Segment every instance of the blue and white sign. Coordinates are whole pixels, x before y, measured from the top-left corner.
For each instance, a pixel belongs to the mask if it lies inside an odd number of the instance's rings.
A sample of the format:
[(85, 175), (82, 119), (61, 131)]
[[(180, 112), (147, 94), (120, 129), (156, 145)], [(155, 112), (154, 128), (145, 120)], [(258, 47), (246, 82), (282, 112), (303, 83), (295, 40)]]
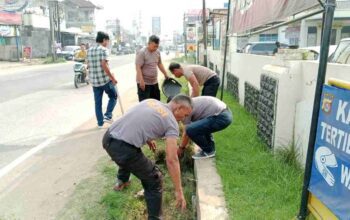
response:
[(312, 193), (330, 209), (339, 219), (346, 220), (350, 220), (350, 91), (348, 90), (325, 85), (323, 91), (319, 117), (315, 147), (314, 158), (312, 168), (312, 174), (310, 182), (309, 191)]

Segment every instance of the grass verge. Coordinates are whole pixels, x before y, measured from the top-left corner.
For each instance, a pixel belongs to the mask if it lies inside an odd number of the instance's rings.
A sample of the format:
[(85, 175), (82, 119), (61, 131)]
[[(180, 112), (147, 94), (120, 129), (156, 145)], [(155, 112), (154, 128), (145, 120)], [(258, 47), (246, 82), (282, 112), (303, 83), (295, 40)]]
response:
[[(187, 210), (182, 213), (175, 207), (175, 198), (173, 185), (165, 164), (165, 144), (163, 140), (158, 140), (157, 143), (158, 148), (156, 153), (154, 155), (147, 147), (143, 147), (143, 151), (147, 157), (156, 162), (163, 174), (164, 179), (163, 186), (163, 213), (164, 219), (178, 219), (180, 220), (195, 219), (195, 214), (192, 202), (192, 198), (195, 192), (195, 179), (193, 171), (193, 163), (191, 155), (193, 153), (191, 148), (188, 149), (184, 157), (180, 162), (181, 166), (182, 182), (184, 193), (187, 203)], [(101, 201), (108, 214), (108, 219), (124, 219), (128, 220), (135, 219), (147, 219), (146, 206), (144, 199), (135, 198), (136, 193), (142, 189), (141, 183), (136, 177), (132, 177), (132, 185), (123, 192), (115, 192), (112, 190), (107, 191)], [(104, 168), (103, 174), (109, 181), (108, 187), (112, 189), (116, 173), (116, 167), (114, 163), (109, 163)], [(188, 90), (187, 81), (183, 78), (178, 81), (183, 85), (182, 90), (182, 94), (188, 94)], [(164, 103), (167, 100), (163, 93), (161, 98)]]
[(215, 138), (217, 147), (217, 156), (216, 160), (217, 168), (223, 182), (223, 186), (229, 212), (231, 218), (236, 220), (245, 219), (265, 219), (269, 220), (276, 219), (280, 220), (285, 219), (291, 219), (296, 216), (300, 200), (300, 196), (303, 175), (301, 170), (293, 164), (290, 165), (272, 154), (256, 135), (256, 120), (240, 105), (234, 100), (232, 96), (225, 92), (224, 100), (230, 107), (233, 113), (234, 120), (231, 126), (224, 130), (215, 134)]
[(44, 58), (42, 62), (44, 63), (42, 64), (49, 64), (60, 63), (64, 63), (67, 61), (63, 58), (57, 58), (55, 59), (57, 60), (53, 61), (52, 57), (47, 57), (45, 58)]
[(184, 56), (172, 59), (173, 62), (175, 62), (187, 64), (195, 64), (196, 62), (196, 57), (193, 55), (188, 55), (187, 58)]
[[(189, 169), (182, 163), (182, 183), (184, 187), (184, 192), (188, 207), (186, 211), (182, 213), (175, 207), (175, 203), (174, 188), (164, 162), (164, 160), (155, 157), (146, 147), (143, 151), (147, 157), (158, 161), (158, 165), (162, 171), (164, 179), (163, 186), (163, 213), (164, 219), (180, 219), (178, 220), (194, 219), (193, 207), (191, 202), (195, 186), (193, 170)], [(133, 176), (132, 179), (132, 183), (129, 188), (121, 192), (115, 192), (111, 190), (104, 195), (102, 199), (102, 202), (107, 209), (109, 219), (124, 219), (128, 220), (135, 219), (146, 219), (147, 215), (146, 210), (146, 205), (144, 199), (135, 198), (136, 193), (142, 189), (142, 187), (139, 180)], [(109, 179), (115, 180), (116, 168), (115, 164), (110, 164), (104, 168), (104, 175)], [(164, 151), (164, 141), (158, 141), (157, 144), (160, 152)], [(112, 188), (113, 184), (108, 187)]]

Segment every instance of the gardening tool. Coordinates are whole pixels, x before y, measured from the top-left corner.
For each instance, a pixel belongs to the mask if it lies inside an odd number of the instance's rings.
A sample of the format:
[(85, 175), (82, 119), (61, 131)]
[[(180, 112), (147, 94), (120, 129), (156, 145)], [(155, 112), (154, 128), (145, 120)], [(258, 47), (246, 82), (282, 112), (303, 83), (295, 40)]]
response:
[(124, 114), (124, 109), (122, 103), (121, 97), (117, 87), (117, 83), (115, 86), (115, 88), (117, 95), (117, 99), (119, 103), (121, 110), (123, 116)]
[(173, 97), (177, 95), (181, 92), (182, 85), (177, 81), (173, 78), (169, 78), (165, 79), (162, 85), (162, 91), (163, 93), (168, 99)]

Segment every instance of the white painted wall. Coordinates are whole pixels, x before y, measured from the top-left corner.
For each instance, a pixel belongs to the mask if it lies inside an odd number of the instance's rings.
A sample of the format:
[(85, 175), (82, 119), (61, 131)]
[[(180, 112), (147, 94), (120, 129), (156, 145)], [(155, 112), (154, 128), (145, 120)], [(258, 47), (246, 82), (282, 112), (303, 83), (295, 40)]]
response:
[[(305, 163), (311, 121), (315, 87), (318, 69), (318, 62), (314, 61), (285, 61), (273, 56), (264, 56), (248, 54), (235, 53), (231, 53), (230, 71), (239, 78), (239, 92), (240, 104), (244, 105), (244, 83), (248, 82), (256, 87), (260, 89), (260, 77), (263, 72), (279, 80), (278, 90), (275, 133), (274, 144), (274, 149), (287, 146), (294, 141), (301, 156), (301, 164)], [(350, 81), (350, 65), (332, 64), (328, 64), (327, 79), (331, 77), (340, 79)], [(220, 62), (217, 55), (220, 54), (217, 50), (209, 56), (209, 61), (216, 63)]]
[(250, 54), (232, 53), (231, 56), (231, 73), (239, 77), (239, 100), (242, 105), (244, 104), (244, 84), (246, 81), (250, 83), (256, 87), (260, 89), (260, 77), (264, 66), (273, 62), (277, 58), (270, 56), (263, 56)]
[(49, 17), (43, 15), (31, 14), (24, 14), (23, 17), (23, 24), (27, 26), (32, 26), (36, 28), (42, 28), (49, 29), (50, 27)]
[(265, 65), (262, 72), (274, 78), (278, 79), (278, 87), (276, 113), (275, 117), (276, 119), (275, 124), (274, 139), (273, 143), (274, 149), (282, 148), (291, 144), (293, 139), (294, 123), (296, 108), (295, 103), (299, 101), (301, 92), (300, 93), (301, 67), (300, 62), (294, 62), (282, 63), (278, 64), (278, 60), (275, 65)]
[(220, 71), (221, 74), (222, 72), (222, 66), (223, 64), (221, 56), (221, 51), (219, 50), (213, 50), (211, 46), (210, 48), (206, 49), (208, 50), (208, 68), (209, 66), (209, 62), (212, 62), (214, 65), (214, 70), (215, 72), (215, 67), (217, 64), (217, 66)]
[[(294, 125), (295, 127), (294, 139), (302, 156), (300, 161), (304, 164), (306, 160), (306, 156), (309, 138), (309, 134), (311, 123), (312, 113), (314, 98), (317, 75), (318, 69), (318, 62), (312, 61), (301, 61), (302, 73), (302, 77), (300, 82), (301, 88), (301, 94), (299, 102), (295, 103), (296, 107), (296, 112)], [(329, 63), (327, 68), (326, 83), (329, 78), (335, 78), (350, 81), (350, 65), (346, 65)]]

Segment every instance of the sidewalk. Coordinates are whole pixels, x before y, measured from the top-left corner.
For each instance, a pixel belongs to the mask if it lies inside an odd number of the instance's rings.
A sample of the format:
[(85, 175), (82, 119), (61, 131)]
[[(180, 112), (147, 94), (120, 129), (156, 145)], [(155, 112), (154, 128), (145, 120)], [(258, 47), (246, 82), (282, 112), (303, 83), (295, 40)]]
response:
[(43, 59), (33, 59), (31, 60), (22, 61), (14, 62), (4, 61), (0, 61), (0, 67), (1, 69), (5, 69), (21, 67), (37, 65), (40, 65), (44, 63)]

